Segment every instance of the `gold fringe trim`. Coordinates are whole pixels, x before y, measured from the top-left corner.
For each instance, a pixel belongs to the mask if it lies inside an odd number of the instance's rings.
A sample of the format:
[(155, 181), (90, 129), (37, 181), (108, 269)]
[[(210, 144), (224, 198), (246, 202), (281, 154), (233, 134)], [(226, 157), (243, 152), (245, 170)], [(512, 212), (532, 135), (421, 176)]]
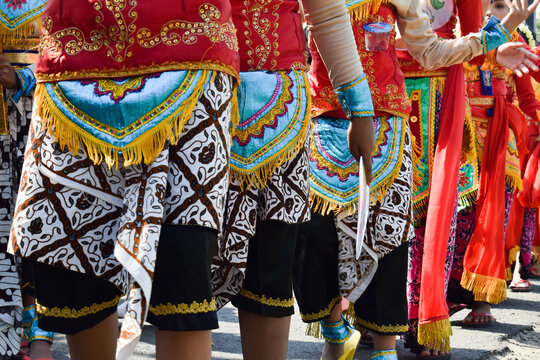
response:
[(424, 324), (419, 324), (418, 329), (418, 343), (425, 346), (430, 349), (436, 349), (442, 351), (448, 352), (451, 350), (450, 343), (450, 337), (452, 334), (452, 330), (449, 318), (444, 319), (431, 322)]
[(42, 12), (38, 12), (33, 16), (25, 21), (25, 22), (14, 29), (9, 29), (2, 25), (0, 27), (0, 37), (4, 45), (15, 43), (19, 40), (28, 38), (35, 34), (37, 39), (41, 31), (41, 18)]
[(419, 224), (426, 218), (429, 199), (429, 197), (425, 197), (425, 198), (415, 203), (413, 203), (413, 215), (415, 224)]
[(342, 298), (340, 294), (330, 301), (327, 307), (323, 309), (316, 313), (307, 314), (303, 314), (301, 313), (302, 320), (307, 322), (308, 321), (321, 320), (329, 316), (333, 308), (340, 302)]
[(238, 294), (256, 302), (261, 303), (268, 306), (281, 307), (290, 307), (294, 306), (294, 298), (287, 299), (283, 300), (278, 298), (278, 299), (271, 298), (264, 295), (258, 295), (248, 290), (242, 289)]
[(49, 308), (40, 304), (36, 302), (36, 306), (37, 312), (43, 315), (50, 317), (57, 317), (68, 318), (73, 319), (95, 314), (101, 311), (112, 307), (116, 307), (120, 299), (120, 296), (108, 301), (97, 304), (95, 303), (90, 306), (86, 306), (80, 309), (76, 309), (65, 307), (61, 309), (57, 307)]
[[(246, 172), (243, 170), (231, 165), (230, 170), (231, 176), (238, 180), (242, 189), (252, 187), (259, 189), (263, 189), (268, 183), (273, 172), (281, 165), (295, 158), (300, 151), (304, 146), (307, 139), (309, 119), (303, 125), (298, 136), (291, 143), (289, 147), (271, 157), (269, 161), (250, 172)], [(309, 118), (309, 110), (307, 113)]]
[(98, 139), (75, 124), (60, 111), (54, 102), (48, 95), (44, 84), (37, 84), (35, 92), (35, 100), (37, 104), (37, 115), (43, 120), (44, 130), (54, 135), (62, 149), (67, 148), (72, 154), (77, 154), (82, 147), (89, 159), (98, 164), (104, 160), (109, 167), (119, 164), (119, 151), (124, 159), (124, 166), (141, 163), (150, 164), (165, 146), (166, 141), (176, 144), (183, 130), (185, 123), (189, 118), (208, 81), (213, 81), (217, 73), (205, 71), (194, 88), (192, 93), (178, 108), (172, 115), (133, 141), (127, 147), (117, 147)]
[(321, 326), (320, 321), (316, 321), (307, 324), (305, 335), (320, 339), (324, 339), (323, 338), (321, 330)]
[(460, 207), (470, 207), (476, 204), (477, 198), (477, 189), (467, 194), (459, 196), (458, 201)]
[[(309, 110), (311, 107), (311, 93), (310, 86), (305, 86), (306, 92), (306, 112), (302, 122), (302, 126), (296, 138), (292, 140), (290, 145), (286, 148), (270, 157), (265, 164), (256, 168), (249, 172), (243, 170), (231, 165), (230, 168), (231, 178), (234, 177), (240, 182), (241, 189), (252, 187), (259, 189), (264, 189), (270, 180), (270, 176), (279, 166), (295, 158), (304, 146), (308, 136), (309, 126), (311, 118), (311, 114)], [(307, 75), (304, 74), (304, 82), (308, 85)], [(236, 124), (239, 120), (239, 113), (236, 118)], [(237, 114), (238, 112), (238, 103), (236, 99)]]
[(515, 190), (523, 191), (523, 186), (522, 179), (519, 173), (511, 172), (507, 171), (505, 176), (506, 180), (506, 184), (510, 186)]
[(177, 314), (194, 314), (205, 313), (213, 311), (217, 311), (216, 302), (214, 298), (209, 302), (205, 300), (201, 303), (194, 301), (189, 305), (184, 303), (174, 305), (170, 303), (164, 304), (160, 304), (156, 306), (150, 306), (149, 310), (153, 315), (158, 316), (163, 316)]
[(492, 304), (497, 304), (505, 300), (506, 300), (506, 283), (505, 279), (501, 279), (474, 273), (469, 270), (464, 270), (461, 281), (461, 285), (466, 289), (473, 292), (475, 297), (475, 301), (479, 301), (488, 302)]
[(342, 211), (346, 211), (348, 216), (353, 214), (357, 212), (358, 204), (356, 198), (352, 203), (346, 204), (341, 203), (322, 194), (315, 192), (312, 187), (310, 190), (310, 207), (314, 211), (323, 215), (327, 215), (331, 213), (336, 215)]
[(351, 6), (348, 10), (353, 20), (358, 21), (363, 19), (369, 15), (376, 14), (378, 11), (381, 5), (385, 4), (389, 4), (392, 0), (370, 0), (372, 1), (367, 1)]
[(518, 254), (520, 250), (520, 246), (514, 246), (513, 248), (509, 250), (508, 261), (509, 259), (508, 265), (511, 265), (516, 261), (517, 255)]

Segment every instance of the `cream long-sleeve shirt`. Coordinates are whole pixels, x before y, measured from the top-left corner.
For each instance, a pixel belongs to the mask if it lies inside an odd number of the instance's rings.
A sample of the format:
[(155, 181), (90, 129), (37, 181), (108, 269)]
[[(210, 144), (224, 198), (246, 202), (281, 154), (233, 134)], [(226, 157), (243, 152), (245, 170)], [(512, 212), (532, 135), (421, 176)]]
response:
[(402, 38), (412, 56), (424, 67), (428, 69), (433, 69), (443, 67), (468, 61), (477, 56), (482, 54), (482, 44), (480, 32), (470, 34), (466, 36), (456, 39), (443, 39), (438, 37), (431, 27), (428, 15), (421, 10), (420, 0), (391, 0), (391, 4), (395, 6), (398, 16), (396, 22)]

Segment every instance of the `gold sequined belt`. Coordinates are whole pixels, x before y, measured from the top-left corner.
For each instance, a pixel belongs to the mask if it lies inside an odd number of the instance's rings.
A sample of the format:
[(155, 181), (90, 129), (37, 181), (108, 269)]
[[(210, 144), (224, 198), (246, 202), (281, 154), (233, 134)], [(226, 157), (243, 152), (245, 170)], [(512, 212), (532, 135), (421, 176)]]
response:
[(496, 100), (494, 97), (469, 97), (469, 101), (470, 105), (474, 105), (481, 106), (491, 107), (495, 106)]
[(11, 64), (32, 64), (37, 63), (39, 54), (35, 53), (31, 53), (9, 52), (4, 52), (3, 55), (8, 58)]

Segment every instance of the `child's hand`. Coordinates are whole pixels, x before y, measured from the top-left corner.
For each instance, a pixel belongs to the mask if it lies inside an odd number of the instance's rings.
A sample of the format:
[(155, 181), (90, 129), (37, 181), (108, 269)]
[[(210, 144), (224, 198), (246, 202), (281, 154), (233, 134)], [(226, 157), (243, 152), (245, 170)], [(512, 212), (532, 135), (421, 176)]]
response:
[(501, 21), (502, 25), (511, 33), (516, 29), (518, 25), (524, 21), (535, 11), (536, 7), (540, 4), (540, 0), (536, 0), (528, 7), (528, 0), (505, 0), (505, 1), (509, 8), (509, 12), (507, 16)]
[(372, 169), (372, 164), (371, 157), (375, 147), (375, 132), (372, 117), (360, 117), (362, 118), (355, 117), (350, 120), (350, 124), (348, 132), (348, 140), (350, 152), (358, 162), (361, 156), (363, 159), (367, 185), (371, 185)]
[(512, 42), (510, 43), (506, 43), (502, 45), (497, 49), (496, 58), (497, 63), (514, 72), (516, 76), (521, 77), (523, 73), (529, 73), (529, 69), (533, 71), (539, 71), (538, 67), (534, 62), (540, 59), (537, 55), (524, 48), (524, 44), (519, 42)]

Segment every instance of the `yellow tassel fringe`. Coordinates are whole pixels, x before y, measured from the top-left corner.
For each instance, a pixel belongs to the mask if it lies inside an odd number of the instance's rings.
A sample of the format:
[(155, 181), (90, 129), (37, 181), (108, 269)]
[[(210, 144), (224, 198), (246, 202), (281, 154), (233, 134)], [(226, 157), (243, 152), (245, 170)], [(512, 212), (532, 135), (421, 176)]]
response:
[[(150, 164), (163, 149), (167, 141), (176, 144), (183, 130), (185, 123), (189, 119), (194, 108), (204, 89), (205, 85), (209, 80), (213, 82), (216, 72), (205, 71), (196, 85), (190, 97), (184, 101), (172, 115), (125, 147), (116, 147), (96, 138), (91, 134), (77, 126), (60, 111), (48, 95), (44, 84), (38, 82), (35, 93), (35, 101), (39, 104), (37, 114), (43, 121), (44, 129), (52, 134), (58, 141), (61, 149), (67, 148), (72, 154), (77, 154), (82, 147), (89, 159), (98, 164), (104, 160), (109, 167), (119, 164), (119, 151), (124, 159), (124, 166), (141, 163)], [(233, 117), (239, 111), (233, 108)]]
[(316, 321), (307, 324), (305, 335), (310, 336), (316, 338), (322, 339), (323, 337), (322, 335), (320, 321)]
[(475, 297), (475, 301), (479, 301), (488, 302), (492, 304), (497, 304), (505, 300), (506, 300), (506, 283), (505, 279), (501, 279), (474, 273), (469, 270), (464, 270), (461, 281), (461, 285), (466, 289), (473, 292)]
[(271, 179), (271, 174), (282, 164), (295, 158), (298, 153), (304, 146), (307, 139), (309, 119), (309, 112), (307, 112), (308, 118), (302, 126), (302, 128), (298, 136), (291, 143), (288, 147), (279, 153), (275, 154), (269, 161), (250, 172), (246, 172), (232, 165), (230, 167), (231, 176), (239, 180), (242, 189), (252, 187), (259, 189), (263, 189)]
[(382, 4), (388, 4), (391, 0), (369, 0), (358, 4), (348, 9), (352, 19), (356, 21), (362, 20), (369, 15), (376, 14)]
[(452, 330), (450, 321), (447, 317), (446, 319), (439, 320), (424, 324), (419, 324), (418, 329), (418, 343), (425, 346), (430, 349), (436, 349), (442, 351), (448, 352), (451, 350), (450, 343), (450, 337), (452, 334)]
[(475, 191), (469, 193), (465, 195), (460, 196), (458, 200), (460, 206), (463, 207), (470, 207), (476, 204), (477, 196), (477, 190), (473, 190)]
[(2, 44), (7, 45), (18, 42), (17, 40), (25, 39), (35, 34), (38, 35), (35, 37), (38, 37), (41, 31), (41, 23), (40, 19), (42, 14), (39, 13), (34, 16), (30, 18), (24, 23), (16, 28), (12, 30), (9, 29), (4, 26), (0, 26), (0, 37), (2, 41)]
[(348, 216), (354, 214), (357, 210), (357, 200), (349, 204), (344, 204), (340, 203), (321, 194), (315, 192), (311, 188), (310, 201), (310, 207), (314, 211), (323, 215), (327, 215), (331, 213), (336, 215), (342, 211), (346, 211)]

